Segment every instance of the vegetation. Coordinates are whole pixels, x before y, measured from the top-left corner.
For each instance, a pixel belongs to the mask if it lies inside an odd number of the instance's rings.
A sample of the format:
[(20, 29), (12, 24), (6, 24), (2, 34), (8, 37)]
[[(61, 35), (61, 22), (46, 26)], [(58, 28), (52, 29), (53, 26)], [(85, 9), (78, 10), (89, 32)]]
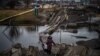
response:
[(29, 8), (30, 4), (34, 1), (32, 0), (0, 0), (0, 9), (6, 9), (4, 8), (8, 9), (6, 8), (13, 9), (15, 9), (18, 5), (18, 7)]
[[(31, 13), (28, 13), (24, 15), (19, 16), (13, 19), (15, 19), (15, 24), (38, 24), (41, 22), (38, 17), (34, 16), (33, 12), (29, 12)], [(42, 17), (41, 16), (41, 18), (42, 18)], [(37, 22), (38, 22), (39, 23), (37, 23)]]
[(24, 11), (29, 10), (27, 9), (23, 10), (0, 10), (0, 20), (7, 17), (20, 13)]

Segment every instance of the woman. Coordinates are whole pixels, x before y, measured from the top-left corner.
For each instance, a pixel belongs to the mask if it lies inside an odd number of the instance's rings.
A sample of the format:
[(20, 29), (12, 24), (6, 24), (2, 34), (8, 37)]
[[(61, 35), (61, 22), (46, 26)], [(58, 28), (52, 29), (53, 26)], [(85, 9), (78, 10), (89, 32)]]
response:
[(46, 42), (47, 46), (47, 53), (50, 54), (51, 54), (52, 44), (56, 45), (55, 44), (54, 41), (53, 41), (51, 36), (49, 36), (47, 40), (47, 44)]

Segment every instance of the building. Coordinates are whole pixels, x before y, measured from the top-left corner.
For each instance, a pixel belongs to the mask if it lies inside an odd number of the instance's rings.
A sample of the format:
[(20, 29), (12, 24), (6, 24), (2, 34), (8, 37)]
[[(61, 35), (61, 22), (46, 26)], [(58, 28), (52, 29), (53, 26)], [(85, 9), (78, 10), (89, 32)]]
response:
[(90, 0), (80, 0), (80, 2), (84, 5), (89, 5), (90, 4)]
[(90, 4), (97, 6), (100, 6), (100, 0), (90, 0)]

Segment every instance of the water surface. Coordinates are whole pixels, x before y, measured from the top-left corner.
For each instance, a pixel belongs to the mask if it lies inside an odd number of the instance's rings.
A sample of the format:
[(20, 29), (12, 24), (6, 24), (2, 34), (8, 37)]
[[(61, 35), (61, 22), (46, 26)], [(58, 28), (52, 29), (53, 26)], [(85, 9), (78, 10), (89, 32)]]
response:
[[(16, 26), (17, 32), (19, 33), (18, 36), (15, 36), (11, 37), (9, 33), (10, 33), (11, 27), (9, 26), (10, 27), (4, 26), (0, 26), (0, 51), (1, 51), (11, 48), (11, 46), (15, 44), (16, 43), (21, 43), (23, 47), (29, 48), (27, 47), (30, 45), (34, 46), (39, 47), (40, 50), (41, 48), (41, 44), (39, 42), (39, 32), (45, 31), (45, 29), (49, 28), (46, 26), (38, 26), (38, 28), (34, 26)], [(72, 45), (72, 44), (75, 45), (76, 45), (76, 42), (81, 40), (85, 40), (84, 41), (93, 39), (98, 38), (98, 33), (94, 31), (89, 32), (87, 28), (85, 27), (80, 28), (78, 29), (78, 33), (75, 33), (65, 32), (62, 30), (55, 32), (53, 33), (55, 34), (52, 34), (53, 39), (55, 43), (64, 43)], [(85, 39), (83, 39), (81, 38), (82, 39), (74, 37), (71, 35), (78, 36), (84, 36), (88, 38)]]

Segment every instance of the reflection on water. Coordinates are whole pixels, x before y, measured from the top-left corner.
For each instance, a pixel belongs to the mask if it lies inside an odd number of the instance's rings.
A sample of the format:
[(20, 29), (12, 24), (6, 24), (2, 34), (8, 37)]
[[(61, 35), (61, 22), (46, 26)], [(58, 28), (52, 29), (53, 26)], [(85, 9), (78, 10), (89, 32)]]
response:
[(12, 37), (17, 37), (21, 34), (20, 33), (18, 29), (18, 27), (14, 26), (9, 27), (10, 30), (9, 31), (9, 36)]
[[(28, 47), (30, 45), (36, 46), (40, 48), (41, 50), (41, 44), (39, 42), (39, 37), (38, 33), (45, 30), (45, 29), (49, 27), (44, 26), (40, 26), (38, 27), (38, 31), (35, 30), (37, 30), (35, 26), (20, 26), (16, 27), (18, 26), (15, 27), (11, 26), (13, 27), (9, 27), (7, 28), (9, 29), (5, 30), (6, 28), (6, 26), (0, 26), (0, 34), (1, 32), (0, 36), (1, 40), (0, 38), (0, 51), (3, 51), (1, 50), (9, 48), (13, 45), (11, 44), (20, 43), (21, 43), (23, 47)], [(72, 44), (74, 44), (75, 45), (77, 41), (83, 40), (87, 41), (85, 40), (95, 39), (93, 38), (98, 38), (98, 36), (97, 32), (94, 31), (90, 32), (88, 30), (85, 26), (84, 28), (80, 28), (76, 31), (79, 31), (77, 33), (73, 33), (65, 32), (62, 30), (60, 32), (56, 31), (58, 32), (54, 32), (54, 34), (52, 34), (53, 39), (55, 43), (60, 43), (60, 39), (61, 41), (61, 43)], [(86, 39), (82, 39), (74, 37), (75, 36), (81, 36), (88, 37)], [(17, 36), (18, 38), (9, 39), (14, 36)], [(2, 33), (4, 29), (5, 31), (4, 32), (5, 34)], [(6, 36), (4, 35), (6, 34)], [(6, 48), (3, 48), (4, 47)]]
[(36, 31), (36, 27), (34, 26), (27, 26), (26, 29), (28, 32)]

